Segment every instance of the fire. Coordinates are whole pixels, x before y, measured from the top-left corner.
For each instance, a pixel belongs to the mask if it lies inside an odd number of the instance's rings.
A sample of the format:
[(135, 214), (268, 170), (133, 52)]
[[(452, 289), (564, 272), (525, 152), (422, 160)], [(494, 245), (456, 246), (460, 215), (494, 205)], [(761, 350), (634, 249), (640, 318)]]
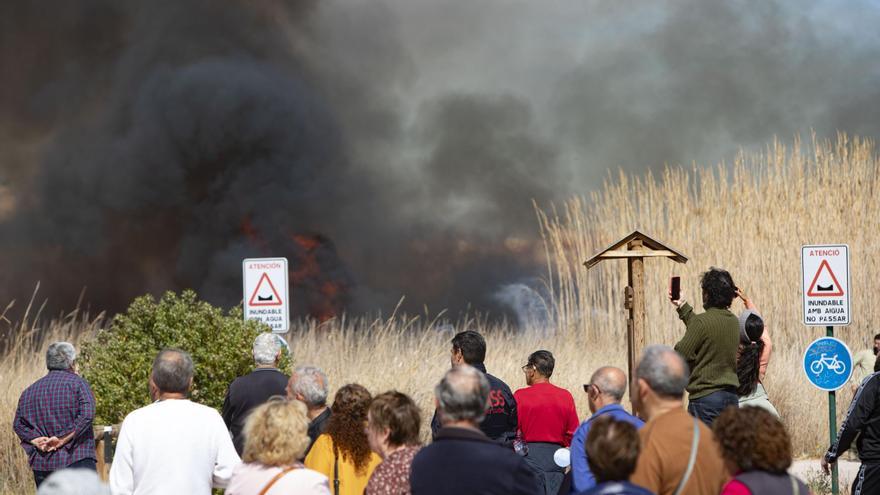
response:
[(269, 243), (247, 215), (240, 221), (240, 231), (252, 246), (255, 252), (262, 256), (283, 256), (289, 259), (289, 278), (292, 309), (293, 315), (308, 316), (322, 322), (343, 314), (350, 299), (350, 289), (353, 284), (344, 265), (338, 255), (332, 242), (322, 234), (297, 232), (291, 233), (285, 238), (291, 242)]

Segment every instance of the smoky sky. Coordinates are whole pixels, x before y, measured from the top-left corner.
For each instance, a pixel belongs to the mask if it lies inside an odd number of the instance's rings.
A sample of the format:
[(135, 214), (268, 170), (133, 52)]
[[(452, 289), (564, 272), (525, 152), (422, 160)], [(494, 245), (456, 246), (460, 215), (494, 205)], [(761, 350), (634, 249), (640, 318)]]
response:
[(532, 199), (543, 205), (594, 190), (617, 168), (636, 173), (668, 164), (715, 163), (772, 141), (812, 133), (828, 138), (839, 131), (870, 137), (878, 136), (880, 8), (869, 2), (765, 2), (680, 0), (657, 2), (475, 0), (470, 2), (403, 1), (127, 1), (87, 0), (79, 2), (4, 2), (0, 12), (0, 300), (27, 298), (38, 280), (53, 309), (70, 309), (85, 286), (86, 302), (97, 309), (120, 310), (136, 295), (193, 287), (212, 302), (229, 306), (241, 300), (240, 259), (283, 255), (317, 273), (294, 284), (295, 313), (308, 314), (317, 300), (342, 291), (337, 307), (356, 313), (392, 310), (403, 295), (405, 311), (505, 311), (502, 285), (533, 282), (543, 273)]

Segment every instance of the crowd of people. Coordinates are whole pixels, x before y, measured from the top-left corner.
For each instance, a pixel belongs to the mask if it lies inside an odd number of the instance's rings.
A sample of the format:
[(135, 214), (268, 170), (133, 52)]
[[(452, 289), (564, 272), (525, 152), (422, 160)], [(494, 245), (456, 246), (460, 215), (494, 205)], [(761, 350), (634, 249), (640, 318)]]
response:
[[(317, 366), (297, 366), (289, 376), (277, 368), (286, 344), (277, 334), (260, 334), (253, 343), (254, 371), (231, 382), (221, 412), (188, 399), (196, 366), (186, 351), (166, 348), (155, 356), (149, 377), (150, 404), (129, 413), (122, 422), (106, 486), (98, 479), (92, 425), (96, 402), (87, 382), (77, 374), (76, 349), (67, 342), (52, 343), (46, 353), (47, 374), (22, 392), (13, 426), (28, 457), (39, 494), (210, 494), (215, 487), (230, 495), (328, 494), (339, 495), (429, 494), (732, 495), (807, 495), (808, 488), (788, 471), (792, 463), (791, 441), (763, 384), (773, 345), (761, 314), (726, 271), (712, 268), (701, 277), (702, 314), (682, 299), (671, 300), (686, 328), (676, 347), (649, 345), (641, 354), (629, 380), (623, 370), (609, 365), (598, 368), (583, 386), (590, 414), (581, 422), (571, 391), (551, 383), (556, 359), (547, 349), (532, 352), (521, 369), (526, 386), (515, 391), (485, 369), (486, 340), (471, 329), (456, 334), (451, 342), (451, 367), (435, 386), (430, 444), (421, 445), (422, 412), (410, 396), (393, 390), (375, 395), (356, 382), (340, 386), (328, 406), (329, 379)], [(826, 471), (855, 440), (863, 464), (852, 488), (853, 495), (880, 491), (880, 373), (868, 374), (858, 387), (839, 436), (821, 461)], [(729, 309), (738, 297), (746, 307), (738, 317)], [(632, 412), (622, 405), (628, 387)]]

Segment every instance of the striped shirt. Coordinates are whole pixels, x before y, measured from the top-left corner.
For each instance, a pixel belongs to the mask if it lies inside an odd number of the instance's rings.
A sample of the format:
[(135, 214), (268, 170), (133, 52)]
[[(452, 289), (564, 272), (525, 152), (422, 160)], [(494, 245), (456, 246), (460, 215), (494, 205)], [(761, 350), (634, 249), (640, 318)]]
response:
[[(95, 400), (87, 382), (72, 371), (50, 370), (48, 374), (34, 383), (25, 390), (20, 397), (14, 420), (13, 427), (28, 457), (31, 468), (36, 471), (54, 471), (84, 459), (96, 459), (95, 446), (92, 428), (92, 424), (95, 413)], [(75, 431), (74, 437), (65, 445), (53, 452), (42, 452), (30, 443), (35, 437), (54, 437), (61, 438)]]

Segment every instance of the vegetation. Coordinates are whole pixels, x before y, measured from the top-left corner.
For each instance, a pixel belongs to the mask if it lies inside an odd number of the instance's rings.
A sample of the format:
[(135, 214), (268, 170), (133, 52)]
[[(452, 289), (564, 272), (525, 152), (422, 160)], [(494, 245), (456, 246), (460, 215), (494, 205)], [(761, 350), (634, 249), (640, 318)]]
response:
[[(880, 231), (872, 226), (880, 210), (874, 191), (880, 190), (880, 174), (873, 142), (841, 138), (836, 143), (815, 142), (808, 146), (797, 142), (789, 149), (776, 142), (761, 154), (739, 157), (731, 167), (666, 168), (661, 174), (636, 177), (622, 175), (589, 198), (575, 198), (565, 204), (538, 212), (547, 254), (547, 284), (556, 331), (553, 336), (471, 321), (457, 322), (456, 329), (468, 326), (486, 334), (488, 346), (487, 368), (515, 389), (525, 385), (520, 366), (532, 350), (550, 349), (558, 360), (553, 382), (573, 392), (581, 417), (588, 414), (585, 394), (579, 390), (596, 367), (607, 364), (626, 367), (624, 312), (622, 298), (626, 269), (621, 261), (605, 261), (587, 272), (581, 264), (594, 253), (636, 228), (683, 252), (690, 260), (687, 266), (656, 258), (646, 262), (648, 342), (674, 344), (684, 329), (664, 296), (669, 275), (682, 275), (682, 293), (693, 302), (698, 296), (698, 275), (711, 265), (726, 267), (762, 310), (775, 347), (765, 383), (791, 434), (797, 456), (816, 456), (828, 445), (826, 395), (808, 384), (801, 369), (802, 352), (808, 342), (824, 333), (824, 328), (806, 328), (801, 323), (800, 245), (810, 243), (848, 242), (851, 250), (851, 301), (855, 324), (836, 333), (854, 349), (865, 347), (879, 326), (880, 315), (871, 312), (870, 284), (880, 276), (880, 259), (871, 256), (880, 242)], [(294, 364), (312, 364), (322, 367), (330, 377), (331, 395), (340, 384), (359, 382), (375, 393), (395, 388), (412, 396), (423, 410), (423, 437), (428, 438), (433, 386), (449, 364), (450, 327), (420, 318), (394, 317), (386, 320), (336, 319), (320, 324), (313, 321), (294, 322), (288, 335)], [(165, 345), (177, 345), (192, 351), (202, 374), (218, 364), (208, 354), (233, 341), (215, 341), (226, 318), (241, 321), (236, 310), (223, 317), (218, 310), (205, 308), (187, 294), (165, 297), (158, 303), (141, 298), (109, 328), (128, 329), (113, 338), (126, 339), (127, 332), (149, 328), (163, 335), (162, 339), (141, 344), (146, 355)], [(11, 326), (12, 350), (0, 360), (0, 415), (12, 419), (20, 391), (44, 373), (43, 352), (51, 340), (73, 340), (102, 335), (103, 319), (74, 314), (53, 321), (33, 317), (27, 322)], [(26, 460), (10, 427), (0, 429), (0, 493), (27, 493), (33, 488)], [(126, 353), (98, 367), (98, 355), (87, 356), (89, 368), (107, 373), (122, 360), (130, 360), (109, 383), (120, 380), (144, 401), (149, 359), (130, 359)], [(209, 400), (225, 388), (234, 373), (220, 375), (197, 375), (198, 400)], [(852, 397), (848, 386), (838, 393), (838, 412), (842, 417)], [(185, 320), (180, 309), (190, 307), (203, 315), (196, 321)], [(132, 404), (101, 413), (108, 422), (136, 403)], [(194, 334), (176, 341), (175, 328), (198, 328)], [(248, 356), (246, 345), (235, 352)]]
[[(116, 316), (108, 329), (99, 331), (83, 345), (79, 362), (82, 375), (91, 385), (97, 401), (96, 424), (119, 424), (128, 412), (150, 403), (148, 380), (152, 361), (159, 350), (169, 347), (183, 349), (192, 355), (195, 366), (195, 374), (190, 397), (195, 401), (220, 409), (229, 383), (234, 379), (251, 371), (254, 365), (251, 350), (255, 337), (269, 328), (253, 320), (244, 322), (240, 307), (233, 308), (227, 314), (199, 299), (194, 291), (185, 291), (179, 295), (169, 291), (158, 302), (151, 296), (143, 296), (136, 299), (125, 312)], [(285, 356), (281, 364), (284, 370), (289, 366), (289, 357)]]

